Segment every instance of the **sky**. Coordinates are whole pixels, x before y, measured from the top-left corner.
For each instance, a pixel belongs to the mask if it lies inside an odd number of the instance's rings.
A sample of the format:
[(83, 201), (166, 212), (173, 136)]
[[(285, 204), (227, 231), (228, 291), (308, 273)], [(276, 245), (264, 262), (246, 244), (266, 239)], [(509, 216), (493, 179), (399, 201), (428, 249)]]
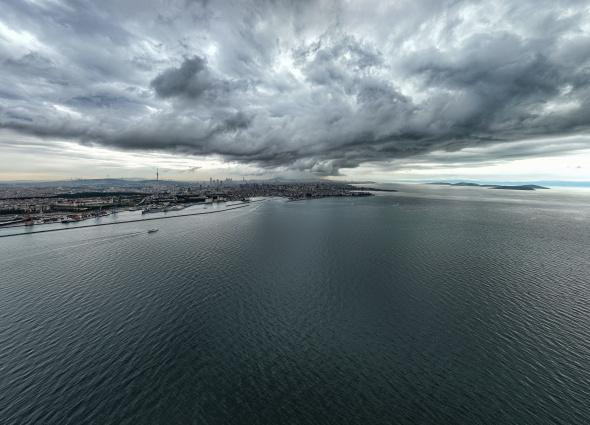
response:
[(0, 0), (0, 180), (51, 180), (68, 178), (153, 177), (157, 168), (163, 178), (190, 180), (231, 177), (248, 179), (277, 177), (385, 181), (444, 179), (515, 180), (590, 180), (590, 2), (571, 0), (446, 1), (442, 0), (311, 1), (81, 0)]

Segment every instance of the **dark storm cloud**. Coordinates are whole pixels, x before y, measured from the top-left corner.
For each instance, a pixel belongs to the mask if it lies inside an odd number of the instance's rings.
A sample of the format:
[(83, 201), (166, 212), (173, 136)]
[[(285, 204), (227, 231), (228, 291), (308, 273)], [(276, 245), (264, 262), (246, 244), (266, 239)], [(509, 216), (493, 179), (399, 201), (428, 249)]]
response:
[(586, 134), (590, 124), (590, 12), (585, 2), (569, 0), (379, 2), (290, 2), (284, 1), (220, 2), (172, 1), (164, 7), (159, 1), (5, 1), (0, 19), (0, 127), (49, 138), (65, 138), (137, 150), (163, 150), (183, 154), (216, 155), (268, 169), (280, 167), (332, 176), (364, 162), (426, 157), (436, 151), (456, 152), (500, 142), (503, 150), (488, 149), (487, 155), (502, 157), (525, 157), (543, 152), (573, 151), (588, 142), (553, 144), (548, 151), (539, 145), (548, 137)]
[(197, 98), (210, 88), (211, 84), (209, 73), (207, 72), (205, 61), (197, 56), (185, 60), (179, 68), (174, 68), (168, 69), (154, 79), (150, 84), (155, 90), (158, 96), (165, 98), (179, 96), (185, 96), (191, 98)]

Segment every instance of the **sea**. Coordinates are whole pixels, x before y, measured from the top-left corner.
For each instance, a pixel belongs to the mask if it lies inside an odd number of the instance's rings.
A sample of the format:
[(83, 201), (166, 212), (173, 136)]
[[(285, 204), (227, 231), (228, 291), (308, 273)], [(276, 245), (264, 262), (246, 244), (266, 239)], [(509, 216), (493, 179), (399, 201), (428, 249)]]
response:
[[(578, 189), (519, 191), (409, 184), (382, 186), (399, 192), (377, 192), (374, 197), (332, 198), (292, 202), (269, 198), (232, 211), (217, 206), (217, 213), (32, 234), (45, 226), (1, 229), (0, 236), (18, 232), (19, 236), (0, 238), (0, 424), (519, 424), (590, 424), (590, 191)], [(96, 220), (105, 223), (141, 218), (140, 212), (123, 212)], [(50, 229), (76, 225), (54, 224)]]

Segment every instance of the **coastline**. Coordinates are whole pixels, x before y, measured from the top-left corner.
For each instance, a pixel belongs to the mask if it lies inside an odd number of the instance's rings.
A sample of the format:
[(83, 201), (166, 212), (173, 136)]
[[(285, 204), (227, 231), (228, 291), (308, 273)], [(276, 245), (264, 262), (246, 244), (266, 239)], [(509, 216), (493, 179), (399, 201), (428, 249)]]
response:
[(185, 214), (174, 215), (158, 217), (154, 217), (139, 219), (109, 222), (110, 223), (100, 223), (71, 227), (67, 227), (34, 231), (19, 233), (13, 233), (4, 235), (0, 235), (0, 238), (4, 238), (16, 236), (30, 235), (33, 234), (55, 232), (69, 230), (81, 229), (94, 227), (107, 226), (130, 223), (142, 222), (168, 219), (191, 216), (211, 214), (234, 210), (246, 207), (253, 203), (260, 202), (263, 200), (256, 201), (235, 205), (220, 210), (208, 211)]

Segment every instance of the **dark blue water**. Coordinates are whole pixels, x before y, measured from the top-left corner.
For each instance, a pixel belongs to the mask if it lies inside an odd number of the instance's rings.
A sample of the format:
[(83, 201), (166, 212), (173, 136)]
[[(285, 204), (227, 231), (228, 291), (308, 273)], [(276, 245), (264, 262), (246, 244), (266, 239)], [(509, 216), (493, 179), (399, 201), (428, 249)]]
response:
[[(271, 201), (224, 213), (145, 223), (136, 223), (0, 239), (0, 424), (438, 424), (588, 424), (590, 420), (590, 197), (585, 194), (558, 192), (507, 193), (486, 189), (407, 186), (399, 193), (364, 199), (329, 199), (299, 202)], [(159, 227), (159, 233), (147, 235), (147, 228)]]

